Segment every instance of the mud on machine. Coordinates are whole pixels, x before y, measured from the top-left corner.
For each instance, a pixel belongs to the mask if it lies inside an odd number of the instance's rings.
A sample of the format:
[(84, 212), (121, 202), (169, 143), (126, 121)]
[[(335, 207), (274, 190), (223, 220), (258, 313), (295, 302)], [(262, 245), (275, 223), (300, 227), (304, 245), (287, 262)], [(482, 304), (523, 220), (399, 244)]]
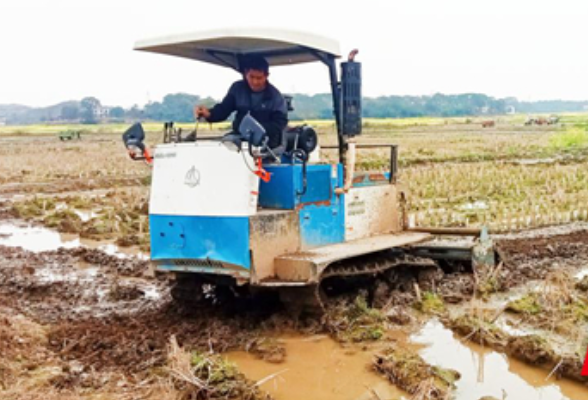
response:
[[(362, 130), (361, 64), (355, 61), (356, 51), (352, 51), (347, 61), (341, 63), (339, 75), (336, 60), (340, 57), (339, 44), (334, 40), (306, 33), (279, 30), (243, 29), (204, 32), (139, 41), (134, 49), (188, 58), (240, 71), (240, 61), (247, 55), (261, 55), (273, 66), (318, 62), (326, 65), (330, 82), (338, 145), (321, 147), (325, 151), (338, 151), (338, 162), (330, 164), (319, 162), (316, 132), (306, 125), (286, 129), (280, 146), (268, 149), (264, 128), (251, 117), (243, 118), (238, 136), (229, 141), (218, 138), (197, 138), (194, 132), (190, 141), (183, 141), (171, 123), (165, 123), (165, 143), (155, 146), (152, 157), (143, 144), (144, 134), (140, 125), (134, 125), (122, 137), (133, 160), (150, 160), (153, 166), (149, 216), (151, 237), (151, 259), (158, 271), (176, 274), (175, 296), (200, 296), (202, 283), (210, 283), (222, 288), (278, 288), (285, 298), (299, 297), (300, 293), (318, 288), (323, 279), (336, 277), (373, 276), (395, 266), (427, 260), (472, 260), (476, 263), (493, 264), (494, 253), (487, 235), (472, 231), (408, 229), (403, 206), (404, 194), (397, 184), (398, 149), (393, 144), (361, 144), (356, 141)], [(362, 148), (385, 148), (389, 150), (390, 163), (387, 172), (355, 172), (355, 162)], [(444, 246), (433, 234), (451, 233), (482, 236), (463, 246)]]

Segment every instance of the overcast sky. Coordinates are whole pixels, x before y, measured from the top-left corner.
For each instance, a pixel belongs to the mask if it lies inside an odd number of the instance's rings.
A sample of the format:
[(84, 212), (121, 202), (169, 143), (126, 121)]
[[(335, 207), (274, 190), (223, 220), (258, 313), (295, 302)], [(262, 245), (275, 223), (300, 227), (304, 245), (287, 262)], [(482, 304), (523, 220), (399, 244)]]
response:
[[(588, 100), (588, 0), (365, 0), (361, 1), (281, 0), (172, 0), (158, 1), (136, 0), (0, 0), (0, 104), (17, 103), (43, 107), (63, 100), (95, 96), (104, 104), (129, 106), (159, 100), (167, 93), (183, 92), (221, 97), (238, 75), (233, 71), (185, 59), (132, 51), (135, 40), (162, 35), (235, 26), (273, 27), (309, 31), (339, 39), (343, 55), (353, 48), (361, 50), (358, 59), (363, 62), (364, 92), (365, 96), (478, 92), (498, 97), (515, 96), (522, 100), (553, 99)], [(329, 91), (327, 71), (323, 65), (276, 67), (271, 72), (271, 80), (281, 91), (313, 94)]]

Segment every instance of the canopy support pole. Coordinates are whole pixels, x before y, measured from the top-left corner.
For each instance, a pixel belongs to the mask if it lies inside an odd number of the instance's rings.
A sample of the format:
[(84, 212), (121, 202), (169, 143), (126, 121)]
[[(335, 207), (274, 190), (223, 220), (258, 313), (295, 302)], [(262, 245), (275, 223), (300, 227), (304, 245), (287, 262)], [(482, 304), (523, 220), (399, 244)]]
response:
[(345, 165), (346, 159), (347, 145), (346, 138), (342, 130), (341, 121), (341, 114), (340, 110), (341, 104), (341, 92), (340, 83), (338, 77), (335, 59), (334, 57), (312, 49), (307, 49), (310, 51), (321, 61), (328, 67), (329, 71), (330, 80), (333, 103), (333, 107), (337, 130), (339, 153), (339, 162)]

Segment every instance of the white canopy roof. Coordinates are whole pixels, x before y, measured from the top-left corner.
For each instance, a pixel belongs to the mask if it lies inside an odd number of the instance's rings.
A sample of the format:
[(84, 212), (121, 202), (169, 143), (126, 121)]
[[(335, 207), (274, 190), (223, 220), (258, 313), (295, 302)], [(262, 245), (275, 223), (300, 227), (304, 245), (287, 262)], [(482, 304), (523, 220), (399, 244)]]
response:
[(309, 33), (277, 29), (243, 28), (226, 29), (168, 36), (138, 41), (134, 46), (135, 50), (139, 50), (183, 57), (232, 68), (238, 69), (238, 59), (245, 55), (256, 54), (265, 57), (269, 64), (273, 66), (310, 62), (319, 60), (317, 53), (333, 57), (340, 57), (339, 43), (332, 39)]

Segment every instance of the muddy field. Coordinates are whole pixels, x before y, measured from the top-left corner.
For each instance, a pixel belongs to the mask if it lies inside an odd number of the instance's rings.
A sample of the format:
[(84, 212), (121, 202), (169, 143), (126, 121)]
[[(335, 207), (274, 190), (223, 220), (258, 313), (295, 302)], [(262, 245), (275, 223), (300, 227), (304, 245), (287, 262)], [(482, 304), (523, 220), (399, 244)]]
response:
[[(117, 135), (106, 132), (85, 136), (81, 142), (61, 143), (51, 135), (0, 135), (0, 399), (404, 399), (588, 399), (588, 379), (579, 374), (588, 344), (588, 225), (579, 218), (561, 221), (536, 219), (529, 228), (516, 225), (493, 236), (501, 262), (492, 269), (446, 265), (396, 269), (350, 291), (329, 298), (324, 311), (293, 312), (271, 296), (246, 299), (211, 294), (197, 304), (176, 303), (171, 298), (172, 278), (154, 274), (148, 261), (148, 168), (127, 160)], [(487, 193), (470, 191), (465, 199), (448, 199), (439, 194), (456, 173), (451, 166), (460, 162), (472, 169), (491, 164), (511, 168), (505, 157), (468, 159), (473, 145), (481, 155), (511, 146), (512, 160), (570, 155), (570, 151), (554, 150), (548, 145), (550, 135), (558, 135), (563, 127), (531, 130), (503, 123), (489, 136), (470, 124), (396, 128), (386, 135), (381, 128), (370, 128), (365, 141), (397, 141), (407, 147), (403, 174), (417, 180), (434, 175), (441, 186), (431, 192), (417, 190), (412, 205), (420, 208), (435, 196), (440, 196), (431, 211), (484, 201), (492, 211), (500, 196), (487, 197)], [(572, 208), (584, 198), (583, 176), (569, 176), (557, 198)], [(581, 149), (572, 151), (575, 158), (539, 164), (546, 170), (557, 169), (564, 176), (585, 167)], [(536, 193), (550, 194), (540, 181), (526, 182), (522, 191), (532, 204), (542, 204)], [(435, 137), (446, 146), (434, 146), (434, 155), (422, 153), (423, 143)], [(501, 192), (507, 204), (518, 202), (515, 189)], [(534, 164), (520, 168), (523, 178)], [(533, 148), (524, 140), (536, 134)], [(377, 169), (380, 154), (370, 154)], [(150, 142), (156, 142), (160, 134), (150, 133)], [(504, 213), (493, 218), (515, 218)], [(438, 180), (445, 170), (450, 176)], [(484, 220), (479, 216), (469, 226)]]

